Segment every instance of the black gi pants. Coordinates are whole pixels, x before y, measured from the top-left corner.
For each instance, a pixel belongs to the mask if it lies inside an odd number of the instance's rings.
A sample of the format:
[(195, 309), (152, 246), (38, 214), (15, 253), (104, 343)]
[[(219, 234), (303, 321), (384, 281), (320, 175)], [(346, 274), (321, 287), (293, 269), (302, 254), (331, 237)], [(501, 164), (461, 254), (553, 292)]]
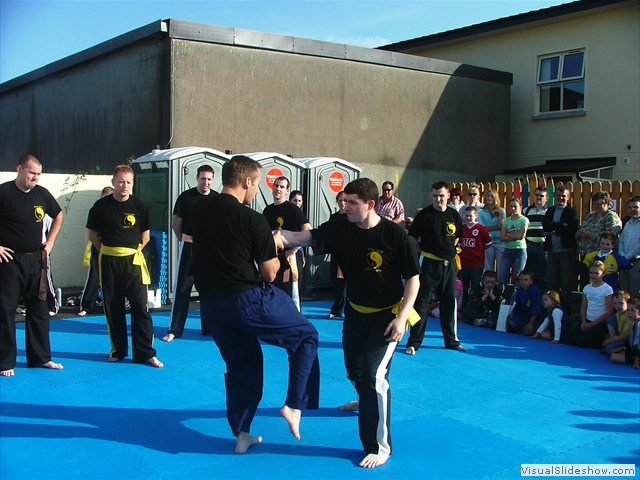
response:
[(51, 355), (49, 333), (49, 312), (47, 300), (38, 300), (38, 294), (41, 271), (40, 251), (31, 253), (12, 253), (13, 261), (0, 263), (0, 370), (8, 370), (15, 367), (17, 353), (15, 320), (16, 310), (22, 298), (26, 305), (25, 332), (27, 367), (40, 367), (51, 360)]

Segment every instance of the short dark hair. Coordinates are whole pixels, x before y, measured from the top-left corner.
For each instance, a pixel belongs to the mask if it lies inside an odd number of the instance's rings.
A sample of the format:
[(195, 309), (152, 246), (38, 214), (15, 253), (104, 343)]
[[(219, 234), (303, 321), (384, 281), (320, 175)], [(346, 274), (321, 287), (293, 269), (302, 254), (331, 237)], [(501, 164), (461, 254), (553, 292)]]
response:
[(605, 191), (601, 191), (594, 193), (591, 198), (592, 202), (599, 201), (605, 203), (603, 204), (607, 204), (609, 203), (611, 198), (609, 193)]
[(244, 155), (236, 155), (227, 162), (224, 165), (222, 169), (222, 180), (223, 186), (236, 187), (240, 185), (245, 178), (249, 177), (252, 179), (256, 178), (259, 174), (260, 170), (260, 164), (256, 161)]
[(393, 191), (394, 188), (394, 186), (393, 182), (389, 181), (385, 181), (382, 185), (383, 190), (385, 186), (385, 185), (389, 185)]
[(464, 212), (465, 216), (467, 212), (472, 213), (476, 213), (474, 214), (478, 215), (478, 210), (475, 206), (471, 205), (469, 205), (465, 208)]
[(446, 182), (440, 181), (435, 183), (431, 186), (431, 190), (441, 190), (439, 189), (445, 188), (448, 192), (449, 188), (448, 185)]
[(290, 192), (289, 200), (290, 198), (290, 200), (294, 198), (294, 197), (298, 195), (304, 198), (304, 197), (303, 193), (299, 190), (294, 190)]
[(483, 273), (482, 278), (482, 279), (487, 278), (492, 278), (496, 280), (497, 280), (498, 276), (496, 272), (491, 270), (487, 270)]
[(640, 309), (640, 296), (636, 296), (629, 298), (627, 301), (627, 305), (632, 305), (636, 307), (636, 309)]
[(518, 276), (523, 275), (529, 276), (532, 279), (534, 279), (534, 274), (532, 270), (528, 269), (523, 269), (518, 275)]
[(290, 183), (289, 179), (285, 176), (278, 176), (274, 181), (274, 185), (275, 183), (275, 181), (279, 181), (286, 180), (287, 184), (287, 189), (291, 188), (290, 187)]
[(201, 165), (197, 170), (197, 174), (196, 177), (198, 178), (201, 172), (211, 172), (215, 177), (215, 173), (214, 170), (212, 166), (207, 164), (203, 164), (205, 165)]
[(344, 190), (345, 194), (355, 194), (362, 200), (365, 202), (372, 200), (377, 203), (379, 196), (379, 191), (375, 182), (368, 178), (359, 178), (348, 183)]
[(29, 154), (26, 154), (19, 158), (17, 166), (24, 168), (25, 167), (29, 161), (33, 161), (38, 165), (42, 166), (41, 162), (33, 155)]
[(604, 239), (608, 239), (609, 240), (613, 243), (615, 243), (615, 235), (611, 232), (603, 232), (600, 236), (599, 238), (600, 240)]
[(640, 202), (640, 195), (636, 196), (635, 196), (630, 199), (629, 199), (628, 203), (635, 202), (633, 203), (638, 202)]
[(458, 188), (452, 188), (450, 191), (450, 196), (461, 196), (461, 194)]

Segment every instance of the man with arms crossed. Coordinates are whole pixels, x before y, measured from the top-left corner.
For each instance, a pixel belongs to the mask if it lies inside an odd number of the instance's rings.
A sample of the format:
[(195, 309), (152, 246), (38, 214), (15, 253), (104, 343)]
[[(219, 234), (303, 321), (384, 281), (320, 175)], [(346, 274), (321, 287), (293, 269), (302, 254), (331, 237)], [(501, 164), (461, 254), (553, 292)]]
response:
[(463, 226), (460, 214), (454, 209), (447, 206), (449, 195), (448, 185), (444, 182), (436, 182), (431, 188), (432, 205), (423, 209), (416, 215), (408, 235), (424, 256), (420, 278), (420, 290), (415, 308), (422, 320), (412, 326), (406, 349), (407, 354), (414, 355), (424, 339), (429, 303), (434, 292), (437, 294), (440, 304), (440, 322), (443, 335), (445, 348), (455, 350), (466, 351), (457, 338), (456, 271), (454, 261), (458, 241), (463, 235)]
[(352, 181), (345, 187), (347, 220), (331, 221), (312, 231), (297, 232), (281, 231), (284, 246), (313, 246), (315, 251), (334, 254), (346, 279), (348, 301), (343, 328), (343, 348), (347, 375), (354, 385), (359, 397), (359, 417), (359, 435), (366, 454), (359, 465), (365, 468), (373, 468), (385, 463), (392, 451), (390, 431), (390, 390), (388, 378), (393, 352), (403, 336), (419, 288), (417, 255), (403, 228), (381, 217), (375, 212), (379, 189), (371, 179), (363, 178)]
[[(51, 288), (46, 281), (42, 283), (43, 270), (48, 269), (49, 257), (63, 222), (63, 213), (58, 203), (48, 190), (37, 185), (43, 168), (40, 162), (34, 155), (24, 155), (17, 164), (17, 179), (0, 185), (0, 376), (13, 376), (17, 353), (15, 319), (16, 309), (22, 297), (26, 306), (25, 331), (27, 366), (62, 369), (63, 365), (52, 362), (49, 335), (49, 310), (47, 302), (47, 288)], [(42, 243), (42, 223), (46, 213), (53, 219), (46, 243)]]
[[(265, 207), (263, 214), (267, 219), (270, 226), (274, 231), (280, 228), (292, 231), (303, 231), (310, 230), (311, 226), (299, 207), (288, 201), (287, 200), (290, 190), (290, 184), (288, 178), (281, 176), (275, 179), (272, 191), (274, 203)], [(298, 248), (292, 248), (285, 251), (280, 257), (281, 267), (273, 284), (287, 293), (289, 296), (294, 297), (293, 288), (297, 288), (297, 283), (294, 284), (298, 277), (296, 258), (295, 256)]]
[[(174, 284), (172, 306), (170, 317), (170, 327), (162, 340), (169, 343), (175, 338), (180, 338), (183, 333), (188, 313), (191, 293), (194, 282), (192, 263), (192, 239), (189, 221), (190, 211), (194, 204), (200, 201), (212, 198), (219, 194), (210, 188), (214, 178), (214, 169), (209, 165), (201, 165), (197, 170), (196, 178), (197, 186), (182, 192), (176, 201), (172, 217), (172, 229), (180, 242), (177, 271)], [(208, 332), (202, 319), (202, 334)]]
[(119, 165), (114, 170), (112, 181), (114, 189), (113, 193), (98, 200), (90, 210), (86, 226), (91, 242), (100, 253), (99, 260), (101, 285), (103, 293), (103, 303), (111, 345), (108, 361), (113, 362), (121, 360), (128, 355), (128, 346), (125, 297), (131, 302), (131, 329), (133, 362), (146, 364), (156, 367), (163, 367), (163, 363), (156, 358), (156, 351), (153, 347), (153, 325), (147, 302), (147, 285), (151, 282), (142, 250), (149, 240), (150, 221), (147, 208), (144, 202), (132, 196), (134, 173), (129, 165)]
[(252, 446), (262, 441), (262, 436), (250, 436), (250, 427), (262, 396), (263, 384), (263, 358), (260, 340), (286, 349), (289, 356), (289, 378), (287, 395), (284, 406), (280, 410), (294, 436), (300, 440), (299, 428), (302, 409), (318, 407), (319, 369), (317, 359), (318, 334), (315, 328), (296, 308), (292, 300), (281, 290), (270, 285), (280, 267), (275, 244), (269, 225), (264, 216), (248, 208), (257, 192), (260, 180), (260, 164), (245, 156), (235, 156), (222, 167), (222, 194), (211, 200), (197, 203), (193, 208), (193, 215), (204, 220), (192, 224), (195, 284), (200, 296), (201, 311), (227, 368), (225, 375), (227, 418), (237, 443), (235, 453), (244, 453)]
[(529, 227), (526, 232), (527, 258), (525, 269), (534, 272), (535, 283), (543, 293), (548, 290), (547, 275), (547, 253), (544, 246), (546, 236), (542, 226), (547, 209), (548, 192), (545, 187), (539, 186), (534, 193), (534, 204), (524, 209), (523, 214), (529, 219), (530, 223)]

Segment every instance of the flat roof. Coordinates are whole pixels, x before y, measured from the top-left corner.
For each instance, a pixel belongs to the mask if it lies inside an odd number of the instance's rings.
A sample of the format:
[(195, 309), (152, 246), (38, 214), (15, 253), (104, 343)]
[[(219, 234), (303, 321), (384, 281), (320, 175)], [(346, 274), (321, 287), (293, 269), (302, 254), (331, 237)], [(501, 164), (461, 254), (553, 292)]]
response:
[(508, 85), (513, 85), (513, 77), (511, 73), (454, 62), (428, 58), (394, 52), (269, 33), (230, 27), (217, 26), (173, 19), (155, 21), (149, 24), (10, 80), (0, 84), (0, 94), (32, 82), (124, 48), (141, 41), (156, 37), (188, 40), (304, 55), (337, 59), (470, 78)]
[(573, 15), (579, 16), (594, 9), (607, 7), (618, 8), (620, 3), (634, 4), (638, 1), (622, 0), (579, 0), (573, 2), (524, 13), (447, 31), (377, 47), (381, 50), (397, 52), (408, 52), (429, 46), (465, 39), (469, 37), (490, 35), (506, 29), (515, 29), (532, 26), (537, 22), (546, 22)]

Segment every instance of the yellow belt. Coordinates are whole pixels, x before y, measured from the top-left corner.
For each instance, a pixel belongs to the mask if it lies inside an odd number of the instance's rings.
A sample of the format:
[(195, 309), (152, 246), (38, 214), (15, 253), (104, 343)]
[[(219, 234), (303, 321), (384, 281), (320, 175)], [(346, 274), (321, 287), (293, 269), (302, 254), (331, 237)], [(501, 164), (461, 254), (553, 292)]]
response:
[[(376, 307), (370, 307), (358, 305), (353, 303), (350, 300), (349, 303), (353, 309), (360, 313), (366, 314), (375, 313), (386, 310), (391, 309), (391, 313), (395, 314), (397, 315), (402, 305), (404, 298), (402, 298), (399, 302), (394, 305), (380, 308)], [(421, 318), (420, 315), (416, 312), (414, 308), (411, 308), (407, 320), (407, 328), (410, 324), (412, 326), (422, 319)]]
[[(427, 258), (438, 261), (441, 261), (445, 263), (445, 266), (448, 265), (449, 261), (445, 259), (424, 251), (421, 251), (422, 255)], [(461, 261), (459, 255), (461, 251), (461, 247), (456, 247), (456, 254), (453, 260), (456, 270), (457, 271), (461, 270)]]
[(141, 270), (142, 282), (143, 285), (149, 285), (151, 282), (150, 275), (142, 250), (142, 245), (139, 245), (137, 249), (125, 247), (115, 247), (102, 245), (100, 252), (101, 257), (103, 255), (121, 257), (133, 255), (133, 259), (132, 264), (140, 266)]
[(83, 266), (85, 267), (89, 267), (91, 263), (90, 264), (91, 256), (91, 252), (92, 242), (88, 242), (85, 249), (83, 260)]

